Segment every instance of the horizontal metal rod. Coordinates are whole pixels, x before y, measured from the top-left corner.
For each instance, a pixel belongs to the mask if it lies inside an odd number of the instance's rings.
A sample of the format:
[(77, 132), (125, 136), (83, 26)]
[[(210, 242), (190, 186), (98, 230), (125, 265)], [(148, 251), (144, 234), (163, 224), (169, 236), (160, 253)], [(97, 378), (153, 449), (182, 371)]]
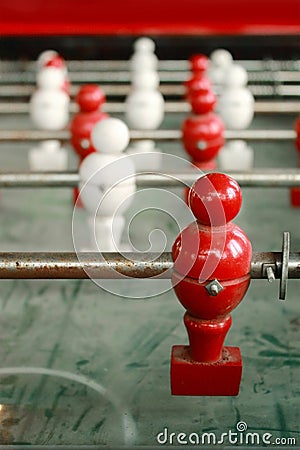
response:
[[(255, 97), (271, 97), (300, 96), (300, 85), (284, 85), (280, 84), (272, 85), (259, 84), (257, 85), (249, 85), (249, 89)], [(28, 85), (12, 84), (12, 82), (9, 84), (0, 84), (0, 97), (7, 97), (12, 98), (21, 96), (24, 97), (28, 97), (32, 95), (35, 89), (35, 85)], [(130, 84), (107, 84), (101, 84), (101, 87), (107, 97), (120, 96), (125, 96), (129, 94), (130, 90)], [(175, 96), (182, 97), (185, 93), (185, 87), (180, 84), (161, 84), (159, 90), (165, 96)], [(71, 96), (75, 96), (77, 94), (79, 87), (73, 84), (71, 87)], [(99, 82), (94, 81), (98, 84)]]
[[(254, 60), (235, 60), (236, 63), (240, 64), (249, 71), (283, 71), (292, 70), (290, 71), (300, 70), (300, 60), (284, 60), (262, 59)], [(68, 71), (105, 70), (118, 71), (128, 69), (128, 60), (67, 60)], [(4, 71), (12, 70), (13, 71), (31, 71), (36, 72), (36, 61), (12, 60), (2, 60), (1, 65)], [(158, 60), (158, 66), (159, 70), (184, 71), (188, 71), (190, 67), (189, 61), (186, 59), (182, 60)]]
[[(134, 278), (171, 278), (173, 263), (171, 253), (167, 252), (161, 254), (149, 253), (126, 253), (122, 255), (118, 253), (81, 253), (61, 252), (45, 253), (41, 252), (25, 253), (0, 253), (0, 279), (83, 279), (87, 278), (104, 279), (115, 279), (127, 277)], [(258, 252), (253, 254), (251, 266), (251, 278), (256, 279), (267, 278), (265, 267), (271, 264), (276, 264), (275, 278), (280, 278), (281, 272), (281, 252)], [(290, 254), (289, 278), (299, 279), (300, 275), (300, 252)]]
[[(71, 83), (79, 84), (84, 83), (131, 83), (132, 75), (128, 69), (129, 63), (127, 69), (120, 71), (103, 70), (93, 71), (69, 71), (69, 76)], [(271, 83), (300, 82), (300, 73), (297, 71), (282, 71), (253, 71), (248, 74), (249, 83)], [(14, 72), (1, 70), (1, 74), (0, 83), (5, 83), (36, 84), (36, 73), (27, 71), (25, 72)], [(189, 71), (166, 71), (160, 70), (159, 75), (160, 81), (164, 83), (182, 83), (190, 78), (190, 74)]]
[[(295, 140), (297, 136), (295, 130), (279, 130), (275, 129), (265, 130), (225, 130), (225, 138), (229, 140), (238, 139), (250, 141), (275, 141), (282, 140), (286, 141)], [(32, 141), (30, 142), (51, 139), (56, 139), (64, 141), (68, 141), (70, 138), (70, 132), (67, 130), (52, 131), (19, 129), (20, 130), (0, 130), (0, 141)], [(170, 130), (161, 129), (157, 130), (130, 130), (130, 140), (142, 140), (147, 139), (159, 141), (177, 141), (181, 139), (182, 135), (181, 130)]]
[[(78, 186), (80, 180), (78, 172), (36, 172), (28, 173), (0, 173), (0, 188), (51, 188), (62, 188)], [(275, 170), (269, 169), (263, 169), (250, 172), (244, 172), (228, 171), (226, 173), (236, 180), (242, 187), (287, 187), (300, 186), (300, 169), (279, 169)], [(201, 172), (192, 169), (183, 173), (175, 172), (141, 173), (137, 175), (136, 181), (139, 188), (156, 188), (160, 187), (171, 188), (181, 187), (185, 185), (190, 186), (201, 176)]]
[[(255, 114), (288, 114), (293, 113), (300, 114), (300, 101), (256, 101), (254, 105)], [(0, 114), (29, 114), (29, 102), (0, 102)], [(180, 101), (176, 102), (166, 101), (164, 107), (165, 113), (188, 113), (191, 111), (191, 107), (189, 103), (185, 101)], [(104, 112), (111, 113), (125, 113), (125, 102), (105, 102), (101, 108)], [(78, 106), (75, 102), (71, 102), (69, 109), (70, 113), (76, 113), (78, 110)]]

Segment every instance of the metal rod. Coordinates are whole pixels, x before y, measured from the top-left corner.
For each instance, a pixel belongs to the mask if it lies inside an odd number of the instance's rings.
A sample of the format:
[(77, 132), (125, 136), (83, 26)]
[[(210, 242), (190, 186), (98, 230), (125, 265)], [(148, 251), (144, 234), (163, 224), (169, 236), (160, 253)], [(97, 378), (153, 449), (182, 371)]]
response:
[[(254, 60), (235, 60), (235, 62), (242, 65), (249, 71), (268, 71), (289, 70), (293, 71), (300, 70), (300, 60), (284, 60), (262, 59)], [(128, 69), (128, 60), (68, 60), (67, 64), (69, 71), (104, 70), (124, 70)], [(29, 71), (36, 71), (36, 61), (24, 61), (16, 60), (12, 61), (8, 60), (1, 60), (1, 67), (6, 71), (10, 70)], [(158, 60), (158, 66), (160, 70), (185, 71), (189, 71), (189, 61), (185, 59), (185, 60)]]
[[(288, 101), (284, 102), (280, 101), (256, 101), (254, 107), (255, 113), (264, 114), (275, 114), (282, 113), (286, 114), (293, 113), (300, 114), (300, 101)], [(29, 103), (21, 102), (0, 102), (0, 114), (29, 114)], [(166, 113), (188, 113), (191, 111), (191, 107), (189, 103), (184, 101), (173, 102), (167, 101), (165, 104), (164, 109)], [(107, 102), (102, 107), (102, 111), (109, 113), (125, 113), (125, 106), (124, 102)], [(75, 102), (71, 102), (69, 108), (70, 113), (76, 113), (78, 110), (78, 106)]]
[[(282, 140), (286, 141), (295, 140), (297, 136), (296, 131), (292, 130), (277, 130), (273, 129), (267, 130), (226, 130), (224, 135), (226, 139), (230, 140), (237, 139), (252, 141), (275, 141)], [(70, 134), (68, 130), (51, 131), (41, 130), (23, 130), (0, 130), (0, 141), (37, 141), (51, 139), (56, 139), (66, 141), (70, 139)], [(161, 129), (157, 130), (130, 130), (130, 140), (138, 140), (149, 139), (159, 141), (176, 141), (181, 139), (182, 135), (181, 130), (168, 130)]]
[[(69, 77), (71, 82), (75, 84), (82, 83), (110, 83), (114, 82), (119, 83), (131, 83), (132, 75), (127, 66), (126, 70), (118, 71), (105, 70), (91, 71), (69, 71)], [(300, 82), (300, 73), (297, 71), (255, 71), (249, 72), (248, 77), (250, 83), (269, 83)], [(25, 72), (6, 72), (2, 69), (1, 74), (0, 82), (5, 83), (19, 83), (36, 84), (36, 73), (27, 71)], [(172, 83), (182, 83), (190, 78), (190, 74), (189, 71), (171, 71), (159, 70), (159, 77), (161, 82)]]
[[(260, 84), (258, 85), (250, 85), (248, 86), (253, 95), (261, 97), (292, 96), (300, 96), (300, 85), (284, 85), (280, 84), (270, 85), (264, 85)], [(35, 87), (34, 85), (7, 84), (0, 84), (0, 96), (12, 98), (22, 96), (28, 97), (33, 94)], [(131, 85), (127, 84), (116, 85), (118, 84), (101, 84), (101, 87), (107, 97), (118, 96), (125, 96), (129, 94)], [(159, 90), (165, 96), (177, 96), (182, 97), (185, 93), (185, 88), (183, 85), (173, 84), (161, 84)], [(73, 85), (71, 88), (71, 96), (75, 96), (79, 88), (78, 86)]]
[[(0, 188), (48, 188), (52, 187), (54, 188), (77, 187), (80, 181), (78, 172), (35, 172), (29, 173), (0, 173)], [(242, 172), (228, 171), (227, 174), (233, 178), (243, 187), (289, 187), (300, 186), (300, 169), (280, 169), (276, 170), (266, 169), (249, 172)], [(185, 186), (190, 186), (201, 176), (201, 172), (192, 169), (184, 173), (175, 172), (141, 173), (136, 175), (136, 180), (138, 188), (145, 187), (158, 187), (173, 188)]]
[[(0, 253), (0, 279), (82, 279), (86, 278), (109, 279), (115, 279), (127, 277), (134, 278), (170, 278), (172, 273), (173, 265), (172, 257), (170, 252), (159, 254), (149, 253), (151, 254), (129, 253), (122, 255), (118, 253), (87, 253), (55, 252), (44, 253), (40, 252), (26, 253)], [(253, 254), (251, 266), (251, 278), (256, 279), (268, 278), (264, 267), (276, 262), (277, 266), (275, 273), (275, 278), (279, 278), (281, 270), (280, 261), (282, 256), (280, 252), (258, 252)], [(289, 278), (300, 279), (300, 253), (291, 253), (291, 259), (292, 263), (289, 266)]]

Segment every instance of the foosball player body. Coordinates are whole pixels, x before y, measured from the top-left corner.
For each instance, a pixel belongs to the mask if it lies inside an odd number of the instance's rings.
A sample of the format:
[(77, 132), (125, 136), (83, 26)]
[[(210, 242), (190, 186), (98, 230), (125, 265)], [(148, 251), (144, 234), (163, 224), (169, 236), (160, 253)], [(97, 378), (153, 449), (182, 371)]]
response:
[[(182, 126), (182, 139), (185, 150), (192, 160), (192, 165), (197, 167), (202, 170), (212, 170), (216, 169), (216, 158), (219, 152), (225, 143), (224, 134), (224, 126), (220, 117), (213, 112), (199, 115), (191, 115), (187, 117)], [(190, 188), (184, 188), (184, 198), (187, 203), (189, 195)]]
[(218, 153), (224, 144), (224, 126), (220, 117), (214, 113), (214, 109), (216, 102), (216, 96), (213, 91), (211, 83), (205, 74), (208, 64), (208, 58), (203, 55), (195, 55), (190, 61), (194, 76), (185, 83), (186, 91), (186, 97), (191, 106), (192, 112), (184, 121), (182, 125), (182, 138), (183, 146), (191, 159), (192, 164), (203, 170), (213, 170), (217, 167), (215, 159)]
[(172, 251), (174, 266), (172, 281), (176, 295), (187, 311), (184, 317), (184, 322), (188, 333), (190, 346), (177, 345), (172, 348), (171, 369), (171, 390), (173, 395), (204, 396), (229, 396), (238, 395), (242, 371), (242, 362), (239, 347), (223, 347), (224, 339), (231, 325), (230, 313), (242, 300), (249, 286), (252, 251), (250, 242), (244, 231), (230, 221), (238, 214), (242, 201), (239, 185), (231, 178), (223, 174), (213, 173), (200, 178), (190, 190), (189, 205), (197, 220), (184, 229), (175, 241)]
[(206, 74), (209, 62), (208, 58), (204, 55), (200, 54), (198, 55), (194, 55), (190, 60), (192, 74), (191, 78), (184, 83), (186, 91), (185, 96), (186, 100), (190, 103), (192, 110), (194, 114), (205, 114), (213, 110), (217, 102), (217, 98), (212, 88), (212, 84)]
[[(81, 87), (76, 96), (75, 100), (79, 107), (80, 111), (76, 114), (74, 116), (70, 123), (71, 143), (75, 152), (79, 158), (79, 166), (87, 156), (96, 151), (91, 142), (91, 132), (96, 123), (109, 116), (106, 113), (102, 112), (100, 108), (105, 101), (105, 95), (99, 86), (91, 84), (88, 84)], [(81, 207), (82, 205), (78, 197), (79, 188), (74, 188), (74, 204)]]

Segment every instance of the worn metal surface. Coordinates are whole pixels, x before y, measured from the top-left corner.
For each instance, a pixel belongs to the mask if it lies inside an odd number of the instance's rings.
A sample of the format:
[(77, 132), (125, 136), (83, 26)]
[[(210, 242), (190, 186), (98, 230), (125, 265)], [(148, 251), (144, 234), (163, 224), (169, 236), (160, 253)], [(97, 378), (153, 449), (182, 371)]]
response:
[[(240, 130), (236, 131), (232, 130), (226, 130), (224, 134), (225, 138), (229, 140), (235, 139), (239, 139), (251, 141), (276, 141), (281, 140), (286, 141), (295, 140), (297, 136), (295, 130), (278, 130)], [(67, 141), (70, 139), (70, 133), (66, 130), (53, 131), (37, 130), (0, 130), (0, 141), (36, 141), (50, 139), (57, 139)], [(173, 130), (162, 129), (158, 130), (149, 130), (145, 131), (135, 130), (130, 130), (130, 140), (137, 140), (152, 139), (158, 141), (176, 141), (181, 139), (182, 135), (181, 130)]]
[(0, 253), (0, 278), (5, 279), (56, 279), (82, 279), (91, 277), (101, 279), (114, 279), (126, 277), (137, 278), (146, 278), (151, 277), (170, 278), (170, 272), (163, 274), (173, 267), (172, 257), (170, 253), (163, 253), (162, 255), (150, 254), (127, 253), (123, 255), (116, 253), (81, 253), (79, 254), (67, 252), (43, 253)]
[[(300, 110), (300, 102), (293, 100), (295, 101), (288, 101), (284, 102), (280, 101), (255, 101), (254, 110), (256, 114), (274, 114), (278, 113), (287, 114), (298, 113)], [(0, 114), (29, 114), (29, 103), (13, 102), (0, 102)], [(164, 107), (165, 113), (173, 113), (178, 114), (183, 113), (187, 113), (191, 111), (191, 106), (186, 101), (176, 102), (166, 101)], [(125, 113), (125, 102), (106, 102), (101, 108), (104, 112), (111, 113)], [(75, 102), (71, 102), (68, 110), (72, 113), (78, 112), (78, 107)]]
[[(106, 69), (101, 69), (89, 71), (87, 68), (83, 71), (73, 71), (69, 70), (69, 76), (72, 83), (92, 82), (101, 83), (111, 82), (120, 83), (130, 83), (132, 77), (131, 73), (128, 69), (128, 62), (125, 70), (109, 71)], [(262, 70), (248, 72), (249, 83), (271, 83), (300, 82), (300, 73), (296, 70), (281, 70), (275, 72)], [(7, 83), (9, 82), (21, 84), (25, 83), (32, 84), (36, 84), (36, 74), (29, 71), (17, 72), (6, 71), (4, 66), (1, 76), (0, 82)], [(191, 77), (189, 71), (167, 70), (159, 70), (160, 82), (182, 83)]]
[[(92, 253), (50, 252), (14, 252), (12, 253), (0, 253), (0, 279), (83, 279), (87, 278), (106, 279), (116, 279), (125, 277), (136, 278), (171, 278), (173, 264), (171, 252), (165, 252), (161, 254), (153, 253), (100, 253), (96, 252)], [(294, 252), (290, 256), (290, 263), (283, 264), (283, 256), (283, 252), (254, 252), (251, 267), (251, 279), (268, 279), (266, 267), (274, 264), (274, 277), (281, 280), (283, 265), (286, 283), (288, 278), (295, 279), (300, 279), (300, 252)]]
[[(272, 73), (280, 71), (300, 71), (300, 60), (276, 60), (269, 58), (270, 59), (259, 60), (255, 59), (247, 60), (234, 60), (239, 64), (246, 68), (249, 73), (258, 71), (260, 72)], [(101, 71), (105, 70), (116, 71), (128, 70), (128, 61), (120, 60), (106, 60), (102, 59), (90, 60), (72, 60), (68, 59), (67, 63), (69, 71)], [(3, 71), (24, 71), (29, 72), (31, 71), (36, 72), (36, 61), (12, 60), (1, 60), (1, 67), (3, 67)], [(191, 68), (188, 60), (170, 60), (159, 60), (158, 63), (159, 70), (178, 71), (187, 71)]]
[[(50, 187), (55, 188), (76, 187), (80, 181), (79, 172), (68, 172), (48, 172), (0, 173), (0, 188), (48, 188)], [(255, 170), (251, 172), (244, 172), (228, 171), (227, 173), (239, 183), (241, 187), (287, 187), (300, 186), (300, 169), (264, 169), (262, 170)], [(190, 170), (186, 172), (173, 172), (161, 171), (163, 172), (138, 173), (136, 179), (137, 187), (158, 188), (173, 188), (185, 186), (191, 186), (204, 172)]]
[[(253, 95), (259, 97), (292, 97), (290, 96), (298, 97), (300, 94), (300, 87), (296, 84), (279, 84), (275, 83), (274, 85), (249, 85), (249, 88)], [(8, 97), (31, 96), (34, 90), (34, 85), (26, 85), (12, 84), (12, 79), (10, 84), (0, 84), (0, 97)], [(125, 96), (129, 94), (130, 90), (130, 86), (125, 84), (123, 85), (111, 84), (109, 83), (101, 85), (106, 96)], [(185, 93), (185, 89), (183, 85), (169, 84), (160, 84), (160, 92), (165, 96), (177, 96), (182, 97)], [(78, 86), (73, 85), (71, 88), (71, 96), (75, 95), (78, 90)], [(89, 82), (98, 82), (94, 77)]]

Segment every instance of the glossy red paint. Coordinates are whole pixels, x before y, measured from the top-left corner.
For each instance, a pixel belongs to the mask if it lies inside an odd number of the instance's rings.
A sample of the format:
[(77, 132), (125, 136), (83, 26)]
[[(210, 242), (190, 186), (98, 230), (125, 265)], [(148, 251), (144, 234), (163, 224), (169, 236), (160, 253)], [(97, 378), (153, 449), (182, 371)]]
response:
[(207, 70), (209, 66), (209, 60), (207, 56), (203, 54), (195, 54), (189, 59), (190, 65), (190, 69), (193, 73), (194, 75), (198, 74), (199, 75), (203, 75)]
[(191, 115), (186, 118), (182, 126), (182, 139), (185, 150), (190, 156), (193, 162), (200, 163), (210, 161), (216, 157), (219, 151), (224, 144), (224, 125), (220, 117), (212, 112), (201, 115)]
[(185, 313), (184, 318), (184, 323), (188, 333), (190, 345), (190, 353), (191, 357), (194, 361), (210, 363), (221, 360), (224, 341), (226, 335), (230, 328), (232, 321), (230, 314), (221, 319), (209, 320), (196, 319), (188, 313)]
[(222, 285), (224, 289), (215, 297), (209, 294), (205, 287), (211, 280), (207, 280), (205, 283), (201, 283), (196, 279), (185, 277), (181, 274), (174, 272), (172, 279), (173, 287), (177, 296), (181, 303), (191, 315), (207, 320), (214, 320), (225, 316), (238, 306), (246, 293), (250, 283), (250, 276), (248, 275), (234, 280), (224, 281), (217, 278)]
[(191, 79), (184, 83), (186, 88), (186, 92), (185, 99), (190, 103), (192, 110), (194, 114), (205, 114), (214, 110), (217, 100), (216, 94), (213, 91), (211, 83), (209, 79), (204, 75), (200, 75), (196, 74)]
[(205, 74), (208, 67), (209, 62), (208, 58), (204, 55), (200, 54), (201, 55), (195, 55), (190, 59), (190, 63), (192, 74), (191, 78), (184, 83), (186, 90), (185, 98), (191, 105), (193, 113), (198, 114), (205, 114), (213, 110), (217, 101), (217, 97), (213, 91), (211, 82)]
[(115, 0), (111, 2), (99, 2), (99, 0), (89, 0), (88, 4), (79, 1), (74, 8), (74, 2), (70, 0), (54, 0), (46, 2), (41, 0), (1, 0), (0, 15), (0, 25), (1, 35), (65, 35), (146, 34), (194, 35), (223, 34), (299, 34), (300, 30), (299, 18), (300, 12), (299, 0), (285, 0), (284, 7), (281, 0), (254, 0), (250, 1), (242, 0), (186, 0), (183, 7), (182, 3), (171, 0), (153, 0), (147, 3), (136, 0)]
[(239, 391), (240, 382), (242, 374), (242, 361), (239, 348), (235, 347), (223, 347), (222, 358), (218, 361), (214, 363), (198, 363), (191, 358), (188, 346), (173, 346), (172, 350), (170, 374), (171, 380), (171, 391), (173, 395), (196, 396), (234, 396), (238, 395)]
[(84, 112), (88, 112), (97, 111), (104, 103), (106, 99), (103, 91), (98, 85), (92, 84), (84, 84), (80, 89), (77, 94), (75, 98), (76, 103), (80, 106), (80, 111)]
[(217, 98), (215, 93), (211, 90), (207, 90), (209, 91), (203, 92), (199, 91), (194, 93), (187, 96), (187, 99), (191, 106), (191, 108), (194, 114), (204, 114), (208, 113), (213, 110), (217, 102)]
[[(249, 286), (252, 253), (251, 244), (245, 233), (231, 221), (239, 212), (242, 199), (239, 185), (231, 178), (224, 174), (214, 173), (201, 177), (190, 190), (189, 204), (197, 220), (185, 228), (176, 239), (172, 251), (174, 266), (172, 281), (175, 292), (182, 305), (186, 308), (185, 323), (189, 337), (190, 346), (173, 348), (171, 364), (171, 387), (173, 395), (237, 395), (242, 367), (240, 355), (232, 366), (230, 357), (224, 358), (223, 342), (231, 324), (230, 312), (241, 302)], [(220, 290), (216, 293), (212, 292), (207, 285), (218, 280)], [(232, 350), (235, 355), (236, 350), (228, 349), (228, 356)], [(232, 386), (228, 390), (228, 383)]]
[(215, 226), (221, 226), (235, 218), (239, 213), (242, 203), (242, 195), (240, 187), (234, 179), (223, 173), (211, 173), (197, 180), (192, 187), (189, 198), (189, 205), (195, 217), (202, 225)]
[(79, 156), (81, 161), (87, 156), (95, 151), (90, 141), (91, 132), (95, 124), (99, 121), (109, 116), (100, 110), (99, 109), (105, 100), (105, 96), (102, 90), (96, 85), (84, 85), (79, 91), (75, 99), (79, 106), (80, 110), (77, 114), (75, 114), (70, 124), (71, 140), (72, 145), (75, 151)]

